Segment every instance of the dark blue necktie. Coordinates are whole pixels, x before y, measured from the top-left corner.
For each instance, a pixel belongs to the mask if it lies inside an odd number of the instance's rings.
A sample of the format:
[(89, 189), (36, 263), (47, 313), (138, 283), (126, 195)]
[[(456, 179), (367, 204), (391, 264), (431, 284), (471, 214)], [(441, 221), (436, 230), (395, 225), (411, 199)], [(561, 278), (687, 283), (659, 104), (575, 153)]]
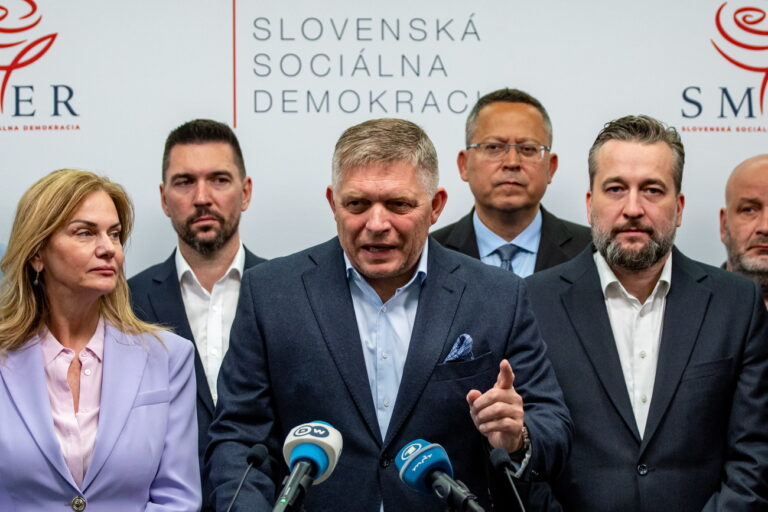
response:
[(500, 268), (514, 272), (512, 265), (512, 259), (518, 250), (519, 248), (512, 244), (507, 244), (501, 246), (497, 248), (495, 252), (499, 255), (501, 259), (501, 263)]

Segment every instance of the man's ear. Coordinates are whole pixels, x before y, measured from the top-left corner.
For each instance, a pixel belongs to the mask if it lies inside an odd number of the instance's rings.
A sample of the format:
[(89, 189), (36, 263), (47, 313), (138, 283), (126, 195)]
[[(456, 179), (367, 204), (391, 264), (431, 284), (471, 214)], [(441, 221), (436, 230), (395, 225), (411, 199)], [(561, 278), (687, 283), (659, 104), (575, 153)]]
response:
[(336, 211), (336, 207), (334, 197), (333, 189), (331, 185), (328, 185), (328, 186), (326, 190), (326, 198), (332, 211), (335, 215)]
[(432, 210), (431, 213), (431, 224), (434, 225), (436, 221), (437, 221), (447, 202), (447, 191), (441, 187), (437, 189), (431, 201)]

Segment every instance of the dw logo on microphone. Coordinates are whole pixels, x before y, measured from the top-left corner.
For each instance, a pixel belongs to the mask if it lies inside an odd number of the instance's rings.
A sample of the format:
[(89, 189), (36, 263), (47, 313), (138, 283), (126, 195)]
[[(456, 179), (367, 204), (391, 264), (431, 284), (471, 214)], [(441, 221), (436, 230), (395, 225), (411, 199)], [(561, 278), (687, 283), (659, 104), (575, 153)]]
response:
[(422, 445), (419, 443), (413, 443), (403, 450), (400, 456), (401, 460), (405, 461), (411, 457), (414, 453), (422, 448)]
[(301, 425), (295, 430), (293, 435), (297, 437), (307, 436), (308, 435), (312, 437), (321, 438), (329, 437), (329, 433), (328, 429), (320, 425), (306, 424), (308, 425)]

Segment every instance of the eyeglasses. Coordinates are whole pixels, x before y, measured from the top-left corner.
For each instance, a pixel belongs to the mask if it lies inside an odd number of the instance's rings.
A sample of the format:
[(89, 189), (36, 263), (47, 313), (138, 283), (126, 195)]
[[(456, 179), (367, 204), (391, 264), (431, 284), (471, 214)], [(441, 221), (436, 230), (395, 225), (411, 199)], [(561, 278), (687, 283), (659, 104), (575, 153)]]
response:
[(507, 144), (499, 142), (484, 142), (468, 145), (465, 149), (477, 149), (481, 156), (489, 160), (501, 160), (509, 151), (513, 147), (522, 160), (530, 162), (538, 162), (542, 160), (545, 152), (551, 151), (551, 147), (532, 143), (511, 144)]

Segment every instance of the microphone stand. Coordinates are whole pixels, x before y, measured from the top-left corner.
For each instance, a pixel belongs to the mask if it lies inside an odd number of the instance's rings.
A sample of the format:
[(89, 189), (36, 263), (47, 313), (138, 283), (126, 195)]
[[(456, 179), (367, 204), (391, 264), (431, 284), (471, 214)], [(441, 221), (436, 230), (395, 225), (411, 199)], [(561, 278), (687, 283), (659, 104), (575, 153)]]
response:
[(441, 481), (441, 477), (437, 476), (432, 483), (432, 487), (435, 494), (445, 502), (448, 506), (447, 510), (451, 512), (485, 512), (483, 508), (478, 504), (477, 498), (467, 487), (463, 482), (457, 480), (456, 482), (461, 488), (462, 492), (447, 484)]
[(283, 489), (278, 497), (272, 512), (303, 512), (303, 501), (310, 486), (312, 485), (313, 479), (311, 474), (313, 469), (312, 465), (304, 460), (300, 460), (296, 465), (293, 472), (286, 476), (283, 482)]
[(504, 449), (496, 448), (491, 452), (491, 463), (495, 470), (502, 470), (507, 479), (510, 487), (515, 497), (520, 512), (525, 512), (525, 508), (519, 494), (513, 478), (511, 469), (512, 463), (509, 454)]

